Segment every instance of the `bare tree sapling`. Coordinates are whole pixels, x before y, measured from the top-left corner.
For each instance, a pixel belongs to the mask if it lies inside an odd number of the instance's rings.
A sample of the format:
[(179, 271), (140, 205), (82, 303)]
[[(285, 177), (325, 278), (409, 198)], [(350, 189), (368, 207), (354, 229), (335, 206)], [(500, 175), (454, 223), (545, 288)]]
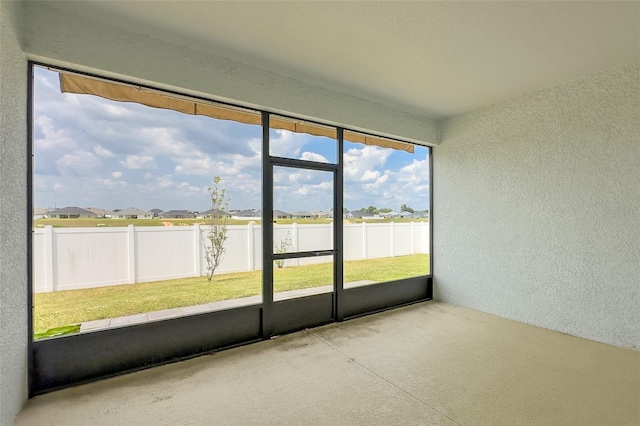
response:
[(208, 274), (208, 281), (211, 281), (215, 271), (222, 261), (223, 255), (226, 250), (224, 246), (226, 239), (227, 241), (228, 209), (230, 200), (226, 198), (226, 189), (220, 187), (221, 178), (218, 175), (213, 178), (212, 186), (207, 189), (211, 199), (212, 210), (211, 214), (207, 216), (209, 226), (208, 230), (203, 230), (204, 235), (203, 239), (207, 238), (204, 245)]

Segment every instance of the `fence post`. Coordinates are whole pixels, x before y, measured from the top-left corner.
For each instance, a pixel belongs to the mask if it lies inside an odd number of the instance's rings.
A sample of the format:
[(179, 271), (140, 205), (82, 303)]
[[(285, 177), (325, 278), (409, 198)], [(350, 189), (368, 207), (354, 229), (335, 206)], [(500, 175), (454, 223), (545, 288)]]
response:
[[(295, 252), (299, 251), (299, 233), (298, 224), (294, 222), (292, 225), (292, 239), (293, 245), (292, 249), (294, 253)], [(295, 258), (295, 265), (298, 266), (300, 265), (300, 261), (299, 258)]]
[(194, 226), (194, 277), (200, 277), (202, 269), (201, 268), (202, 256), (201, 245), (202, 247), (201, 241), (202, 237), (201, 232), (201, 228), (199, 223), (195, 223)]
[(390, 240), (391, 253), (391, 257), (395, 257), (395, 226), (394, 222), (390, 222), (390, 236), (391, 242)]
[(421, 253), (427, 253), (428, 251), (429, 246), (429, 242), (426, 234), (429, 228), (426, 226), (428, 222), (421, 222), (421, 244), (422, 248)]
[(54, 258), (53, 230), (54, 228), (50, 225), (45, 226), (44, 241), (45, 269), (45, 292), (52, 292), (56, 290), (55, 279), (55, 274), (53, 258)]
[(362, 248), (363, 259), (367, 259), (367, 223), (363, 221), (362, 223), (363, 229)]
[(334, 229), (332, 221), (330, 224), (330, 242), (329, 247), (330, 247), (334, 250), (336, 249), (334, 243)]
[(411, 254), (414, 255), (415, 253), (415, 223), (412, 221), (410, 222), (411, 226), (411, 250)]
[(247, 245), (248, 249), (247, 251), (248, 257), (247, 255), (248, 261), (248, 270), (251, 271), (255, 270), (254, 263), (254, 250), (255, 248), (253, 223), (249, 222), (247, 225), (247, 234), (248, 232), (247, 241)]
[(128, 282), (131, 284), (136, 283), (137, 279), (136, 263), (135, 242), (135, 230), (134, 225), (130, 224), (128, 226)]

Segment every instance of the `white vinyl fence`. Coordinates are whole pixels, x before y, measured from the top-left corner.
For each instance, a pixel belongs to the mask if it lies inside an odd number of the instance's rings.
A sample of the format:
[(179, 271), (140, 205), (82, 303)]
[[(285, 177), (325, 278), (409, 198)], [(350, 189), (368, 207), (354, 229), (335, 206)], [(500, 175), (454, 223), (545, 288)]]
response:
[[(207, 271), (204, 246), (208, 227), (197, 225), (191, 226), (159, 227), (96, 228), (53, 228), (49, 226), (33, 230), (33, 256), (34, 292), (47, 292), (172, 279), (206, 275)], [(412, 223), (344, 224), (344, 260), (356, 260), (416, 254), (429, 252), (429, 224), (424, 222)], [(216, 274), (257, 270), (262, 268), (262, 238), (260, 225), (249, 225), (228, 226), (226, 251)], [(287, 251), (329, 250), (333, 247), (332, 224), (293, 225), (274, 225), (274, 245), (278, 247), (287, 237), (292, 241)], [(300, 265), (332, 261), (332, 256), (317, 258), (290, 259), (285, 262), (286, 266)]]

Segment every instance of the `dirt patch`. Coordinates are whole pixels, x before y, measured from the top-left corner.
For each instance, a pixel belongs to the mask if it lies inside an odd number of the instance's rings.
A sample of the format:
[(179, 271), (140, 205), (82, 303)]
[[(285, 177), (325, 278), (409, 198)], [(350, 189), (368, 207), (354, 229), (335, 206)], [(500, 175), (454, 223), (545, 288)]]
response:
[(171, 222), (167, 222), (166, 221), (162, 222), (162, 225), (165, 226), (173, 226), (175, 225)]

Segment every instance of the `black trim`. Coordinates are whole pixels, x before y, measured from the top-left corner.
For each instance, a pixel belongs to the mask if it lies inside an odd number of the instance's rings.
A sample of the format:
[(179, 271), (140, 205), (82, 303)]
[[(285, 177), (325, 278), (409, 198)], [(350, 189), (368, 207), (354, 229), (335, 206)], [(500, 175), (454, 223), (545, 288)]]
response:
[(343, 182), (343, 150), (344, 142), (343, 138), (344, 132), (343, 128), (337, 127), (337, 169), (334, 178), (333, 226), (334, 238), (334, 247), (335, 251), (334, 258), (334, 287), (333, 310), (334, 317), (338, 321), (342, 321), (344, 316), (341, 304), (343, 293), (344, 278), (343, 275), (344, 232), (343, 209), (344, 202), (343, 197), (344, 193)]
[[(33, 348), (33, 293), (32, 289), (33, 281), (33, 206), (33, 164), (34, 160), (33, 153), (33, 104), (34, 100), (33, 91), (34, 72), (33, 63), (29, 60), (27, 72), (27, 179), (26, 193), (27, 197), (27, 210), (26, 214), (27, 222), (27, 227), (26, 231), (27, 239), (27, 309), (28, 313), (27, 322), (28, 344), (28, 371), (34, 371)], [(32, 396), (35, 388), (32, 375), (28, 374), (28, 395)]]
[(272, 225), (273, 219), (273, 166), (271, 165), (269, 153), (270, 145), (270, 137), (269, 133), (270, 127), (270, 117), (268, 112), (262, 112), (262, 188), (263, 192), (262, 197), (262, 234), (263, 242), (262, 251), (263, 255), (262, 268), (262, 285), (263, 303), (261, 333), (262, 338), (269, 338), (272, 334), (273, 327), (270, 319), (273, 312), (273, 229)]
[(429, 260), (430, 264), (429, 275), (432, 276), (434, 275), (433, 270), (434, 266), (433, 255), (433, 240), (434, 242), (433, 235), (433, 149), (430, 147), (428, 147), (429, 159)]
[(336, 250), (327, 249), (329, 250), (322, 250), (301, 252), (297, 252), (277, 253), (272, 254), (272, 259), (276, 260), (279, 259), (305, 258), (309, 257), (328, 256), (334, 255)]
[(344, 291), (342, 306), (343, 306), (345, 319), (348, 319), (408, 304), (432, 299), (432, 277), (428, 276), (416, 277), (346, 289)]
[(289, 333), (312, 327), (329, 323), (333, 321), (332, 307), (333, 293), (325, 293), (306, 297), (296, 298), (274, 302), (274, 310), (272, 319), (274, 335)]
[(337, 171), (338, 165), (329, 163), (323, 163), (305, 160), (288, 158), (278, 157), (271, 157), (271, 162), (273, 166), (307, 169), (312, 170), (333, 172)]
[(182, 317), (112, 329), (66, 336), (33, 342), (34, 370), (30, 373), (34, 386), (32, 396), (68, 386), (167, 363), (258, 340), (260, 339), (260, 321), (261, 309), (259, 305)]

